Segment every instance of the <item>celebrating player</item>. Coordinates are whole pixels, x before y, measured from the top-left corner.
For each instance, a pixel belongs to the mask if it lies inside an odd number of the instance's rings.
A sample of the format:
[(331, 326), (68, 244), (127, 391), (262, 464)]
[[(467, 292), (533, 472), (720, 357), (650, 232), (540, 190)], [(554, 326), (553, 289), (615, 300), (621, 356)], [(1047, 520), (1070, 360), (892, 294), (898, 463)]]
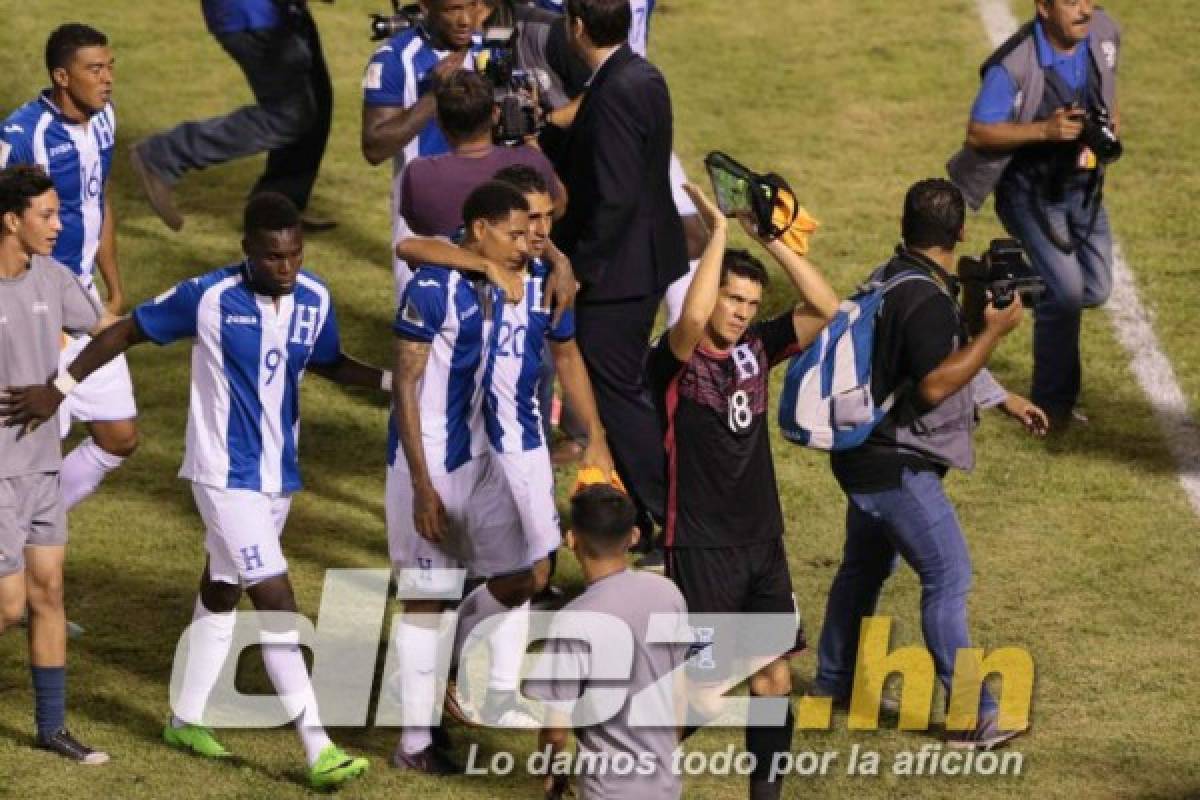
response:
[[(285, 196), (265, 192), (250, 199), (244, 212), (244, 261), (186, 281), (139, 307), (90, 343), (56, 383), (15, 393), (13, 421), (49, 418), (78, 382), (127, 349), (146, 340), (162, 345), (185, 338), (194, 339), (186, 451), (180, 475), (191, 482), (194, 499), (206, 527), (207, 560), (189, 634), (189, 656), (174, 715), (162, 734), (169, 745), (219, 759), (230, 754), (202, 724), (204, 708), (229, 652), (236, 619), (234, 611), (244, 589), (258, 611), (297, 612), (280, 540), (293, 494), (301, 488), (297, 451), (300, 381), (307, 368), (341, 385), (387, 390), (391, 375), (344, 355), (329, 290), (311, 273), (303, 269), (303, 241), (299, 211)], [(329, 739), (319, 721), (317, 705), (294, 625), (262, 631), (262, 655), (269, 677), (295, 724), (307, 754), (309, 783), (316, 788), (336, 786), (367, 771), (367, 759), (349, 757)]]
[[(0, 168), (17, 164), (36, 164), (42, 166), (56, 186), (62, 230), (54, 245), (53, 258), (70, 268), (96, 297), (92, 272), (98, 268), (106, 285), (108, 310), (118, 315), (124, 302), (116, 251), (115, 224), (108, 184), (115, 143), (116, 116), (110, 101), (114, 82), (114, 59), (105, 34), (88, 26), (72, 22), (59, 27), (47, 38), (45, 59), (52, 86), (4, 120), (0, 134)], [(86, 422), (89, 434), (63, 461), (60, 479), (67, 510), (92, 494), (108, 473), (118, 468), (137, 446), (136, 409), (128, 367), (121, 356), (90, 377), (73, 392), (60, 413), (61, 436), (67, 436), (72, 418)], [(86, 335), (73, 339), (60, 355), (60, 368), (69, 364), (89, 342)]]
[[(400, 683), (406, 725), (392, 762), (398, 767), (442, 775), (459, 770), (432, 741), (431, 723), (435, 706), (437, 630), (432, 626), (446, 594), (456, 588), (457, 570), (463, 567), (486, 581), (466, 597), (459, 608), (460, 630), (465, 637), (481, 620), (522, 606), (533, 593), (531, 561), (515, 505), (496, 460), (489, 457), (483, 412), (484, 373), (501, 295), (490, 286), (443, 266), (422, 265), (407, 287), (394, 327), (397, 338), (394, 427), (389, 448), (387, 506), (390, 553), (405, 602), (405, 613), (395, 640), (401, 656)], [(493, 181), (476, 188), (464, 203), (465, 247), (474, 256), (520, 271), (528, 260), (528, 203), (516, 187)], [(508, 669), (515, 690), (520, 652)]]
[[(668, 459), (667, 573), (679, 586), (692, 613), (726, 614), (752, 612), (794, 614), (795, 600), (783, 545), (784, 523), (774, 471), (766, 417), (769, 369), (812, 341), (837, 310), (838, 298), (812, 265), (778, 240), (762, 244), (781, 266), (804, 302), (776, 317), (754, 324), (768, 276), (764, 266), (746, 251), (725, 251), (726, 220), (701, 192), (689, 184), (688, 190), (712, 234), (688, 292), (680, 319), (652, 348), (647, 370), (664, 426)], [(767, 780), (774, 753), (789, 750), (794, 723), (790, 708), (785, 727), (747, 727), (747, 749), (756, 755), (758, 767), (750, 779), (753, 798), (780, 797), (782, 782)], [(766, 665), (750, 678), (750, 692), (757, 696), (788, 697), (792, 689), (788, 663), (780, 658)], [(803, 632), (798, 630), (796, 650), (803, 649)], [(743, 650), (754, 644), (742, 641)]]

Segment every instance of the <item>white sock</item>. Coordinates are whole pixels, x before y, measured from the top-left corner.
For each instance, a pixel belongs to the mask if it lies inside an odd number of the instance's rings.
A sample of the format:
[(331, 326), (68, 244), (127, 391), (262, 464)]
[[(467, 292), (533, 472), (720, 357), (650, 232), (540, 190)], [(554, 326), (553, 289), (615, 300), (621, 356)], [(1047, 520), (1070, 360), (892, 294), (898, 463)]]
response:
[(520, 670), (528, 643), (530, 616), (530, 604), (527, 602), (502, 614), (498, 624), (488, 637), (488, 641), (490, 653), (489, 690), (514, 691), (518, 688), (520, 681)]
[(61, 492), (65, 506), (68, 511), (95, 491), (107, 474), (121, 465), (125, 459), (107, 452), (98, 446), (90, 436), (77, 445), (64, 459), (60, 473)]
[(176, 728), (188, 724), (202, 724), (203, 714), (212, 690), (218, 679), (231, 647), (236, 618), (235, 612), (215, 613), (209, 611), (197, 596), (192, 623), (188, 632), (189, 639), (187, 660), (178, 696), (174, 703), (172, 723)]
[(495, 615), (507, 612), (509, 608), (498, 600), (491, 592), (486, 583), (479, 586), (465, 597), (459, 607), (454, 652), (460, 661), (463, 657), (463, 646), (473, 630), (481, 621)]
[(423, 751), (432, 744), (431, 726), (436, 702), (435, 691), (437, 681), (435, 671), (438, 640), (438, 631), (434, 629), (402, 621), (398, 625), (395, 639), (400, 661), (400, 685), (403, 727), (401, 745), (406, 754), (412, 755)]
[(684, 301), (687, 291), (693, 279), (699, 263), (699, 259), (689, 261), (689, 269), (687, 273), (679, 278), (668, 287), (665, 293), (664, 300), (666, 308), (666, 318), (667, 328), (673, 327), (682, 313)]
[(309, 767), (313, 765), (322, 751), (332, 743), (320, 722), (317, 703), (303, 655), (296, 641), (298, 635), (294, 632), (280, 634), (262, 632), (262, 657), (269, 677), (288, 715), (294, 719), (294, 724), (303, 744)]

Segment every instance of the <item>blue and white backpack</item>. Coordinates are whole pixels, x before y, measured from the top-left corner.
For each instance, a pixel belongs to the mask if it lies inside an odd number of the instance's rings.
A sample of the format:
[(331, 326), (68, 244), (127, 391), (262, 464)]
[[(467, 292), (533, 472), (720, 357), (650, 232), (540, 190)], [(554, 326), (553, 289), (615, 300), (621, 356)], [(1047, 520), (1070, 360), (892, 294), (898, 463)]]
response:
[(876, 406), (871, 390), (872, 363), (876, 326), (887, 293), (898, 285), (916, 280), (925, 281), (945, 290), (926, 273), (909, 269), (886, 281), (882, 280), (883, 268), (879, 268), (854, 295), (843, 301), (833, 319), (810, 346), (792, 359), (787, 368), (779, 412), (779, 423), (785, 438), (800, 445), (826, 451), (848, 450), (861, 445), (892, 408), (896, 400), (895, 391)]

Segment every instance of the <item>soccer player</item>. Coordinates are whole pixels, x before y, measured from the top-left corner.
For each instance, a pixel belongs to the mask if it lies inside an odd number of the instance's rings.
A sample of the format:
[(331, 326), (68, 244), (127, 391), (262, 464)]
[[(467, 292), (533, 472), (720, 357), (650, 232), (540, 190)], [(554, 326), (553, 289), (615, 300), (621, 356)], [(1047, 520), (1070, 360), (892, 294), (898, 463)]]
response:
[[(578, 727), (575, 732), (579, 750), (575, 763), (611, 765), (617, 755), (627, 755), (638, 769), (625, 775), (604, 767), (581, 771), (580, 797), (625, 800), (680, 798), (682, 790), (681, 775), (674, 770), (674, 753), (680, 740), (675, 725), (649, 726), (631, 724), (632, 698), (637, 696), (641, 715), (679, 721), (683, 704), (678, 685), (668, 679), (687, 659), (687, 644), (647, 644), (651, 615), (676, 614), (682, 625), (688, 610), (678, 588), (660, 575), (629, 570), (624, 554), (637, 536), (636, 511), (628, 496), (612, 487), (601, 484), (583, 488), (571, 500), (572, 523), (566, 543), (578, 557), (587, 586), (584, 593), (563, 608), (564, 615), (576, 612), (606, 614), (624, 622), (632, 637), (632, 663), (625, 689), (629, 696), (617, 715), (600, 724)], [(573, 705), (585, 692), (602, 654), (623, 651), (626, 642), (615, 642), (608, 648), (601, 639), (584, 645), (571, 636), (556, 637), (553, 626), (545, 652), (556, 657), (549, 681), (530, 681), (529, 694), (548, 702), (547, 726), (539, 733), (539, 752), (550, 748), (553, 758), (565, 750), (572, 718), (560, 704)], [(543, 779), (546, 798), (560, 798), (566, 795), (567, 778), (551, 775)]]
[[(7, 419), (0, 429), (0, 631), (18, 623), (29, 606), (29, 642), (38, 746), (85, 764), (103, 764), (109, 757), (78, 742), (65, 728), (66, 644), (63, 579), (67, 527), (64, 503), (59, 488), (62, 455), (54, 426), (18, 425)], [(62, 231), (58, 198), (52, 181), (40, 167), (18, 166), (0, 171), (0, 387), (9, 387), (0, 398), (0, 418), (12, 411), (11, 388), (42, 383), (56, 374), (60, 339), (63, 331), (73, 334), (96, 333), (113, 319), (67, 268), (49, 258)]]
[[(244, 211), (244, 261), (180, 283), (94, 338), (55, 385), (29, 388), (17, 396), (15, 420), (47, 418), (71, 392), (71, 385), (132, 346), (148, 341), (161, 345), (186, 338), (193, 338), (191, 392), (185, 456), (180, 476), (190, 481), (197, 508), (205, 523), (207, 559), (193, 619), (183, 686), (163, 736), (168, 745), (220, 759), (230, 754), (202, 723), (204, 709), (229, 651), (236, 619), (235, 610), (244, 590), (258, 611), (296, 612), (297, 608), (280, 542), (293, 494), (301, 488), (297, 451), (300, 381), (308, 368), (341, 385), (387, 390), (391, 375), (344, 355), (329, 290), (311, 273), (303, 269), (303, 237), (299, 210), (284, 195), (264, 192), (251, 198)], [(294, 626), (272, 623), (275, 627), (262, 631), (264, 665), (280, 698), (294, 719), (306, 753), (309, 783), (316, 788), (336, 786), (367, 771), (367, 759), (349, 757), (329, 739), (319, 721), (318, 709)]]
[[(363, 80), (363, 103), (361, 145), (363, 156), (374, 167), (390, 157), (393, 161), (391, 208), (393, 227), (393, 245), (409, 232), (400, 213), (401, 183), (405, 164), (417, 157), (442, 154), (450, 151), (450, 146), (437, 124), (434, 92), (440, 83), (458, 69), (473, 69), (472, 39), (482, 15), (480, 0), (421, 0), (425, 16), (422, 23), (398, 34), (379, 47), (368, 64)], [(407, 264), (397, 259), (394, 263), (397, 299), (401, 295), (412, 273)]]
[[(40, 164), (54, 183), (59, 200), (62, 231), (55, 243), (53, 258), (70, 268), (94, 295), (93, 271), (98, 269), (106, 286), (108, 310), (118, 315), (124, 302), (116, 249), (115, 224), (108, 184), (115, 144), (116, 114), (110, 101), (114, 83), (114, 59), (105, 34), (85, 25), (70, 22), (55, 29), (46, 42), (45, 61), (52, 85), (36, 98), (11, 114), (0, 127), (0, 168), (17, 164)], [(96, 373), (73, 393), (60, 414), (60, 435), (67, 436), (73, 418), (86, 423), (89, 434), (64, 460), (59, 478), (68, 511), (93, 493), (107, 474), (119, 467), (137, 446), (136, 407), (127, 364), (122, 356)], [(60, 368), (68, 365), (89, 341), (86, 335), (72, 339), (60, 355)]]
[[(497, 312), (496, 333), (488, 350), (484, 379), (483, 414), (492, 457), (501, 469), (517, 509), (533, 569), (536, 593), (547, 588), (561, 534), (555, 499), (553, 470), (547, 445), (544, 418), (549, 412), (541, 389), (547, 386), (545, 364), (552, 360), (566, 396), (585, 423), (589, 443), (582, 465), (597, 467), (608, 477), (614, 468), (582, 358), (573, 339), (573, 316), (568, 309), (556, 320), (544, 287), (550, 270), (544, 257), (550, 244), (549, 233), (553, 222), (554, 200), (544, 176), (532, 166), (516, 165), (501, 169), (494, 177), (521, 190), (529, 207), (528, 222), (529, 260), (518, 268), (526, 281), (523, 300), (517, 304), (505, 304)], [(522, 614), (512, 613), (487, 636), (492, 656), (488, 698), (483, 710), (483, 720), (508, 728), (525, 721), (516, 713), (520, 664), (526, 648), (528, 631), (527, 605), (521, 607)], [(474, 254), (440, 241), (414, 237), (400, 243), (412, 260), (468, 265)]]
[[(416, 271), (405, 292), (393, 329), (397, 335), (393, 425), (390, 437), (386, 508), (390, 554), (404, 602), (404, 615), (397, 628), (396, 645), (401, 657), (399, 683), (404, 705), (405, 727), (392, 760), (395, 766), (439, 775), (460, 771), (433, 742), (432, 721), (436, 698), (437, 614), (443, 609), (445, 593), (454, 590), (461, 567), (486, 580), (459, 605), (460, 632), (469, 632), (483, 619), (523, 606), (533, 593), (531, 562), (514, 502), (495, 459), (489, 458), (483, 411), (483, 377), (501, 298), (491, 286), (442, 265), (424, 265)], [(506, 265), (511, 272), (522, 270), (528, 258), (528, 205), (523, 195), (511, 185), (492, 181), (480, 185), (464, 203), (465, 246), (475, 257)]]
[[(768, 278), (764, 266), (746, 251), (725, 251), (726, 220), (698, 188), (687, 187), (711, 234), (679, 319), (652, 348), (646, 370), (663, 423), (668, 462), (668, 506), (665, 532), (667, 574), (678, 584), (692, 613), (796, 613), (795, 602), (783, 544), (784, 524), (769, 441), (767, 417), (769, 369), (811, 342), (837, 310), (838, 298), (813, 266), (779, 241), (760, 242), (781, 266), (803, 301), (777, 317), (754, 323)], [(747, 727), (747, 750), (756, 755), (758, 767), (751, 777), (751, 797), (778, 798), (783, 783), (766, 780), (774, 753), (789, 750), (794, 722), (790, 709), (785, 727)], [(763, 667), (750, 680), (750, 692), (757, 696), (788, 697), (791, 691), (790, 669), (782, 657)], [(796, 652), (803, 648), (803, 632), (798, 630)], [(754, 643), (740, 642), (742, 650)], [(743, 224), (753, 237), (752, 225)]]

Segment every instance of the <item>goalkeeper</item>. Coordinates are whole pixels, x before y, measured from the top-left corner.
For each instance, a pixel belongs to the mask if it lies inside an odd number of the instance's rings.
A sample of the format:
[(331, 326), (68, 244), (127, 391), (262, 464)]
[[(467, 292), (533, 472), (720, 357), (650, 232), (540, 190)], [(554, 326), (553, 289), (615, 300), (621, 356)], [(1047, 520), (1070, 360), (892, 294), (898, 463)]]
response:
[[(755, 323), (768, 277), (764, 266), (745, 250), (725, 250), (727, 221), (698, 188), (688, 185), (687, 190), (711, 234), (678, 320), (652, 347), (647, 366), (649, 383), (664, 430), (668, 462), (666, 526), (666, 572), (681, 590), (692, 614), (796, 613), (795, 600), (783, 545), (784, 522), (775, 477), (766, 419), (770, 369), (813, 341), (837, 310), (839, 300), (823, 277), (803, 255), (815, 223), (796, 208), (789, 192), (777, 202), (791, 222), (768, 242), (745, 218), (742, 225), (781, 266), (802, 301), (780, 315)], [(789, 751), (794, 721), (789, 708), (785, 726), (747, 728), (747, 749), (756, 755), (758, 767), (751, 776), (751, 798), (779, 798), (782, 782), (766, 780), (774, 752)], [(757, 696), (788, 697), (792, 689), (788, 663), (780, 657), (750, 677), (750, 692)], [(797, 625), (794, 653), (804, 649), (803, 630)]]

